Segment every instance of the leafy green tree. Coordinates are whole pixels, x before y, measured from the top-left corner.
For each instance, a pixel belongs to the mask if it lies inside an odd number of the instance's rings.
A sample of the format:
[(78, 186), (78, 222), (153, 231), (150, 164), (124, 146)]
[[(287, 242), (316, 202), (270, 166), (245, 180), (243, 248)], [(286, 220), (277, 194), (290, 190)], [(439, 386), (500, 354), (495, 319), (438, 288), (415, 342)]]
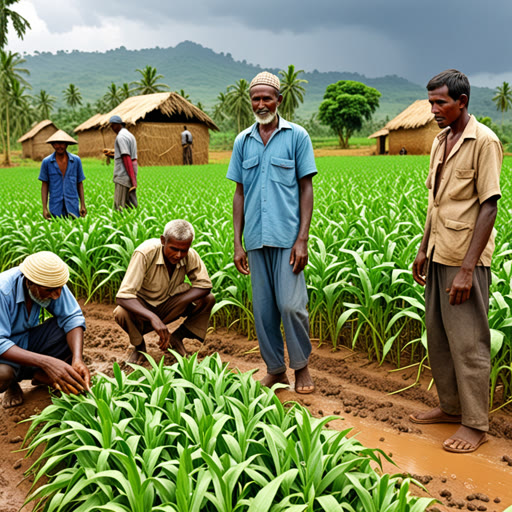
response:
[(112, 82), (108, 88), (107, 93), (103, 96), (103, 100), (106, 106), (111, 110), (120, 104), (123, 100), (123, 93), (121, 89), (116, 84)]
[(134, 87), (133, 91), (140, 95), (150, 94), (162, 92), (169, 90), (169, 85), (162, 83), (158, 83), (158, 80), (164, 78), (162, 74), (158, 74), (156, 67), (153, 67), (148, 65), (143, 69), (138, 69), (136, 70), (141, 76), (140, 80), (132, 83)]
[(230, 85), (225, 99), (225, 104), (228, 114), (232, 115), (236, 121), (238, 133), (239, 132), (251, 125), (253, 114), (249, 91), (249, 82), (244, 79), (240, 79), (234, 85)]
[(362, 83), (354, 81), (343, 80), (328, 86), (324, 95), (324, 99), (320, 105), (319, 110), (319, 118), (321, 122), (331, 127), (338, 136), (341, 148), (348, 148), (348, 142), (350, 137), (354, 131), (361, 129), (364, 119), (369, 120), (379, 105), (379, 98), (381, 95), (379, 91)]
[(25, 79), (23, 75), (30, 75), (29, 71), (25, 68), (20, 67), (25, 63), (25, 59), (21, 58), (20, 53), (0, 50), (0, 131), (4, 152), (4, 160), (6, 165), (11, 165), (10, 152), (11, 128), (10, 126), (11, 112), (14, 91), (18, 89), (17, 81), (20, 86), (31, 87)]
[(65, 101), (67, 105), (73, 109), (82, 104), (82, 96), (80, 92), (78, 87), (71, 83), (68, 88), (63, 91)]
[(299, 74), (304, 73), (304, 70), (297, 70), (296, 72), (294, 65), (289, 65), (287, 71), (283, 70), (279, 71), (281, 78), (281, 92), (283, 99), (279, 109), (279, 111), (286, 120), (293, 121), (295, 111), (304, 100), (305, 90), (301, 83), (308, 83), (307, 80), (298, 78)]
[(504, 81), (502, 85), (496, 88), (496, 95), (491, 99), (496, 105), (497, 110), (501, 111), (501, 128), (503, 128), (503, 118), (504, 112), (507, 112), (512, 106), (512, 90), (509, 83)]
[(7, 44), (7, 38), (9, 26), (9, 22), (11, 23), (17, 35), (21, 40), (24, 37), (26, 30), (31, 28), (29, 23), (27, 20), (10, 8), (20, 1), (18, 0), (0, 0), (0, 49), (4, 49)]
[(38, 94), (34, 98), (34, 104), (36, 111), (37, 118), (41, 121), (42, 120), (49, 119), (55, 103), (56, 102), (56, 98), (48, 93), (44, 90), (40, 90)]

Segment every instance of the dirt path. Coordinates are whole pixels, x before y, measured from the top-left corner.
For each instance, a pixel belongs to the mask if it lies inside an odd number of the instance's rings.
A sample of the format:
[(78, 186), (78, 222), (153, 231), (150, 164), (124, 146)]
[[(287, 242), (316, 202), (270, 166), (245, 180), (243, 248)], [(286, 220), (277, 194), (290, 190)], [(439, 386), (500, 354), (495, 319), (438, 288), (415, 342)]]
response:
[[(311, 359), (312, 374), (317, 384), (316, 394), (302, 396), (290, 391), (280, 391), (281, 400), (296, 400), (307, 406), (315, 416), (338, 415), (345, 419), (330, 422), (330, 428), (342, 429), (353, 427), (352, 433), (366, 446), (380, 448), (391, 455), (398, 467), (385, 463), (384, 470), (391, 473), (410, 473), (423, 482), (431, 495), (442, 501), (437, 510), (473, 510), (502, 511), (512, 504), (512, 469), (503, 458), (512, 457), (512, 416), (500, 413), (493, 414), (491, 421), (491, 440), (475, 453), (467, 455), (450, 454), (441, 449), (441, 442), (455, 430), (454, 425), (427, 425), (419, 428), (408, 421), (408, 414), (419, 409), (426, 409), (436, 404), (435, 393), (426, 389), (430, 379), (427, 374), (420, 386), (395, 395), (389, 393), (405, 387), (411, 383), (412, 371), (389, 373), (389, 368), (370, 363), (362, 356), (343, 349), (334, 353), (325, 345), (315, 349)], [(36, 413), (50, 403), (47, 391), (24, 383), (25, 403), (20, 407), (7, 410), (0, 409), (0, 452), (3, 458), (0, 479), (0, 512), (16, 512), (23, 503), (31, 484), (28, 480), (23, 480), (23, 474), (30, 464), (18, 450), (29, 423), (18, 423)], [(128, 351), (127, 337), (112, 321), (112, 306), (92, 304), (84, 307), (88, 327), (85, 340), (85, 361), (96, 371), (108, 373), (114, 361), (123, 361)], [(223, 330), (209, 334), (205, 346), (185, 341), (189, 350), (200, 350), (200, 354), (209, 354), (218, 351), (224, 360), (243, 371), (259, 369), (254, 378), (261, 378), (265, 372), (255, 341), (248, 342), (244, 337)], [(149, 335), (148, 350), (155, 359), (160, 355), (154, 335)]]

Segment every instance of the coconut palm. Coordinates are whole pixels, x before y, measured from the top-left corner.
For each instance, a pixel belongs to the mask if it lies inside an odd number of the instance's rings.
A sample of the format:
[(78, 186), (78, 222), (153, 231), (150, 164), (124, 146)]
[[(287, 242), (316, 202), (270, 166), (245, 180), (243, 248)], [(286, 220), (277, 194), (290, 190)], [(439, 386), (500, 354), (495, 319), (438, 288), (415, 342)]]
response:
[(283, 117), (288, 120), (293, 121), (295, 111), (304, 100), (305, 88), (300, 84), (309, 82), (307, 80), (298, 78), (299, 74), (304, 73), (304, 70), (299, 70), (295, 71), (294, 65), (289, 65), (287, 71), (283, 70), (279, 71), (281, 78), (281, 93), (283, 97), (279, 110)]
[(190, 101), (190, 96), (186, 93), (184, 89), (180, 89), (179, 91), (174, 91), (188, 101)]
[(169, 90), (168, 84), (158, 83), (158, 80), (164, 78), (163, 75), (157, 73), (157, 68), (148, 65), (143, 69), (137, 69), (136, 71), (141, 74), (141, 79), (138, 81), (132, 82), (132, 84), (136, 93), (141, 95), (157, 93), (162, 92)]
[(0, 0), (0, 49), (3, 49), (7, 44), (7, 37), (9, 26), (10, 22), (20, 40), (24, 37), (26, 30), (31, 28), (28, 21), (10, 8), (8, 8), (19, 2), (19, 0)]
[(17, 82), (22, 86), (29, 88), (30, 86), (23, 76), (31, 74), (27, 69), (20, 67), (25, 61), (18, 52), (14, 52), (0, 50), (0, 131), (4, 152), (4, 158), (6, 166), (11, 164), (10, 155), (10, 144), (11, 132), (10, 125), (12, 97), (13, 91), (17, 86), (12, 83)]
[(502, 85), (496, 88), (496, 95), (491, 99), (496, 105), (497, 110), (501, 111), (502, 116), (501, 119), (501, 126), (503, 129), (503, 116), (504, 112), (508, 111), (512, 106), (512, 90), (509, 83), (504, 81)]
[(8, 94), (9, 105), (11, 118), (11, 133), (14, 138), (18, 138), (25, 133), (32, 123), (34, 119), (35, 115), (34, 109), (31, 104), (31, 97), (28, 93), (28, 88), (24, 86), (17, 80), (14, 78), (11, 82)]
[(111, 110), (113, 109), (123, 101), (123, 94), (121, 89), (116, 84), (112, 82), (108, 88), (106, 94), (102, 97), (107, 107)]
[(123, 83), (120, 88), (120, 95), (123, 102), (125, 100), (132, 95), (132, 91), (131, 87), (129, 83)]
[(38, 94), (34, 98), (34, 105), (36, 109), (37, 113), (37, 117), (41, 120), (49, 119), (55, 103), (56, 102), (56, 98), (48, 93), (44, 90), (40, 90)]
[(73, 109), (77, 106), (82, 104), (82, 96), (80, 92), (78, 87), (71, 83), (68, 88), (63, 91), (65, 101), (67, 105)]
[(225, 103), (227, 112), (235, 118), (237, 125), (238, 132), (240, 132), (251, 124), (253, 118), (253, 114), (249, 91), (249, 82), (244, 79), (240, 79), (234, 85), (230, 85), (227, 90), (226, 99)]
[(228, 91), (226, 93), (220, 92), (217, 97), (217, 103), (214, 105), (212, 113), (212, 119), (217, 123), (221, 123), (229, 117), (226, 113), (226, 102)]

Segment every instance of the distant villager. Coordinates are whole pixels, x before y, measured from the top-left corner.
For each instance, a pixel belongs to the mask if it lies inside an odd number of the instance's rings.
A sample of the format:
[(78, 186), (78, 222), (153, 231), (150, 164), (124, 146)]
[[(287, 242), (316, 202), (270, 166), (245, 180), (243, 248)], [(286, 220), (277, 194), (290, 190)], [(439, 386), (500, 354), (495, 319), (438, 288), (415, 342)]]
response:
[(187, 128), (187, 126), (184, 126), (184, 130), (181, 134), (181, 142), (183, 150), (183, 165), (193, 165), (192, 147), (193, 141), (193, 137), (191, 133)]

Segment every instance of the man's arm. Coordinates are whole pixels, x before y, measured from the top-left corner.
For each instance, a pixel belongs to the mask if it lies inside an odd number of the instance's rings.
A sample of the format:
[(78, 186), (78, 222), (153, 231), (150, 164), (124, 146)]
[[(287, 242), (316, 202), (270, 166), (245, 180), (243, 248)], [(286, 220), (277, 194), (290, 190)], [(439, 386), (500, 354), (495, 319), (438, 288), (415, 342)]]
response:
[(414, 280), (420, 285), (425, 286), (426, 282), (426, 257), (430, 235), (430, 216), (426, 223), (422, 240), (416, 257), (413, 263), (412, 270)]
[(137, 187), (137, 184), (131, 156), (127, 154), (122, 154), (122, 158), (125, 169), (127, 173), (130, 178), (132, 185), (132, 187)]
[(469, 298), (472, 286), (472, 278), (474, 269), (477, 264), (480, 257), (487, 244), (493, 228), (497, 214), (497, 202), (500, 196), (493, 196), (482, 203), (475, 225), (473, 236), (469, 247), (460, 269), (453, 281), (451, 287), (446, 290), (450, 295), (450, 305), (457, 305), (461, 304)]
[(83, 333), (84, 331), (82, 327), (76, 327), (68, 332), (66, 335), (66, 340), (71, 351), (72, 355), (72, 360), (71, 367), (83, 378), (89, 390), (90, 385), (90, 373), (83, 360)]
[(85, 217), (87, 213), (87, 208), (86, 210), (84, 192), (83, 182), (81, 182), (77, 184), (77, 191), (79, 196), (80, 204), (80, 215), (81, 217)]
[(244, 195), (243, 184), (237, 182), (233, 202), (233, 216), (234, 238), (234, 262), (236, 267), (240, 273), (247, 275), (250, 273), (247, 259), (247, 255), (243, 247), (242, 241), (242, 237), (244, 226)]
[(293, 272), (296, 274), (300, 273), (308, 263), (308, 249), (307, 245), (309, 236), (309, 232), (313, 209), (313, 188), (312, 181), (313, 175), (309, 175), (299, 179), (300, 199), (299, 197), (300, 217), (300, 224), (298, 236), (292, 248), (290, 258), (290, 264), (293, 265)]
[(42, 181), (41, 190), (41, 194), (43, 210), (43, 217), (48, 220), (51, 219), (51, 215), (49, 211), (48, 210), (48, 191), (49, 187), (47, 181)]

